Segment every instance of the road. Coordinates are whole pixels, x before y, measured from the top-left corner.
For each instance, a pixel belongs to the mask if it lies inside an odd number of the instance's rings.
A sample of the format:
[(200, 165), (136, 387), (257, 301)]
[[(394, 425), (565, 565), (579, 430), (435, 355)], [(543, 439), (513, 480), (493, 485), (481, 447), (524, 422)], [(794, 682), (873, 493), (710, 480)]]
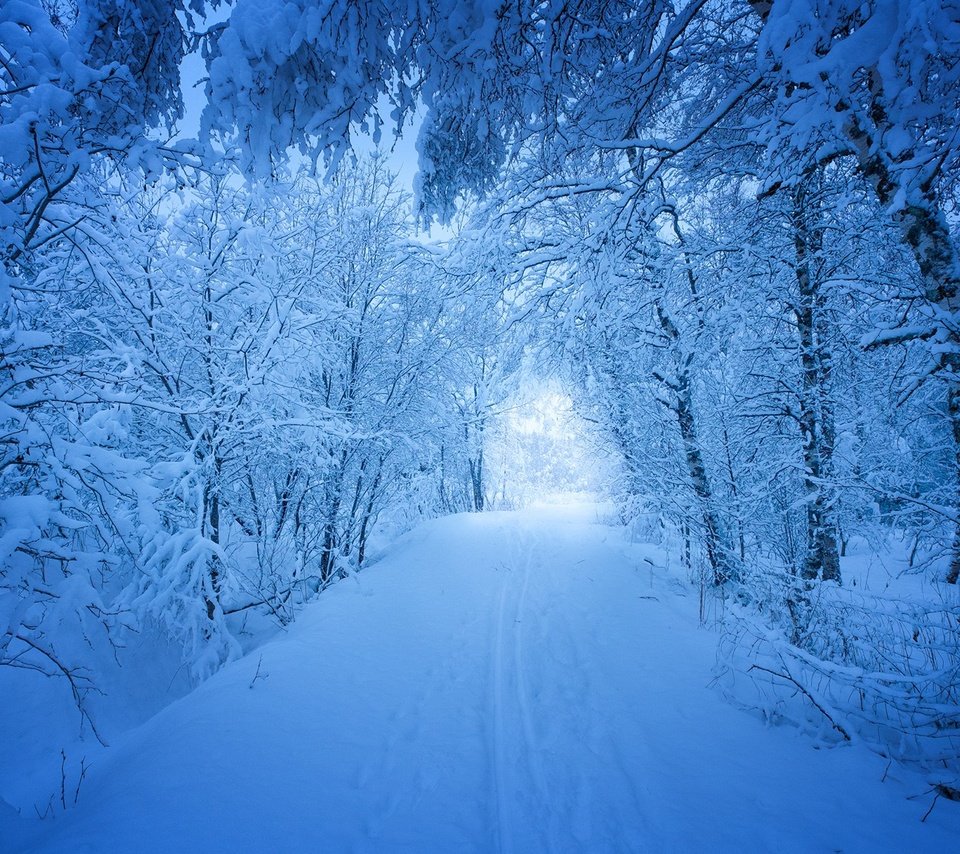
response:
[(632, 546), (594, 505), (569, 505), (506, 513), (464, 515), (428, 523), (402, 538), (384, 560), (329, 590), (289, 630), (126, 735), (89, 773), (76, 807), (46, 825), (28, 850), (63, 851), (479, 852), (946, 851), (960, 838), (960, 805), (940, 804), (925, 824), (919, 822), (928, 805), (924, 779), (896, 769), (883, 778), (887, 763), (859, 746), (823, 750), (791, 727), (771, 727), (727, 703), (710, 684), (717, 639), (715, 630), (698, 626), (697, 593), (653, 546)]

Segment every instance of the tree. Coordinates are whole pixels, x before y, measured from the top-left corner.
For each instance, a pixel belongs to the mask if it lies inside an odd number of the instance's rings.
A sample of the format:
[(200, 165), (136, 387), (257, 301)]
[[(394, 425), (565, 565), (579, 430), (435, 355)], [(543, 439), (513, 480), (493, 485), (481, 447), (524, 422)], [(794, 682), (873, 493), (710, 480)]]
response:
[[(248, 141), (248, 162), (261, 172), (292, 143), (339, 156), (350, 142), (351, 124), (378, 123), (373, 106), (379, 97), (392, 97), (400, 124), (418, 97), (428, 106), (421, 134), (421, 203), (447, 217), (458, 192), (488, 192), (507, 159), (524, 155), (527, 166), (518, 190), (523, 204), (540, 204), (562, 195), (609, 191), (607, 217), (621, 226), (657, 206), (657, 185), (668, 172), (692, 168), (703, 178), (731, 165), (728, 149), (767, 148), (762, 189), (800, 187), (814, 168), (836, 161), (852, 162), (897, 225), (924, 278), (926, 314), (920, 328), (888, 330), (870, 340), (894, 342), (917, 336), (934, 344), (955, 421), (960, 399), (954, 388), (958, 252), (942, 207), (955, 191), (957, 148), (951, 129), (959, 91), (953, 62), (960, 36), (952, 4), (834, 0), (798, 4), (765, 0), (693, 0), (679, 5), (656, 1), (572, 6), (522, 3), (496, 9), (435, 2), (400, 8), (370, 5), (332, 10), (319, 27), (302, 27), (313, 6), (280, 21), (270, 62), (260, 63), (265, 46), (251, 28), (249, 7), (242, 2), (219, 38), (209, 90), (224, 107), (210, 107), (207, 126)], [(295, 80), (336, 79), (336, 87), (293, 87)], [(582, 167), (577, 178), (559, 178), (560, 166), (575, 161)], [(326, 63), (315, 68), (308, 59), (317, 54)], [(373, 33), (365, 24), (374, 19), (382, 27)], [(960, 557), (949, 577), (960, 572)]]

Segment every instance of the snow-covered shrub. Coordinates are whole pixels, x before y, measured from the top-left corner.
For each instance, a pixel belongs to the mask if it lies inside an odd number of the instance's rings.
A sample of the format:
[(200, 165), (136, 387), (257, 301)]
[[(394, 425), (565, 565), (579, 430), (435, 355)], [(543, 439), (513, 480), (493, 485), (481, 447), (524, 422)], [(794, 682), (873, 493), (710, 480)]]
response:
[(833, 584), (806, 586), (791, 578), (772, 579), (761, 610), (752, 607), (735, 607), (728, 613), (722, 632), (717, 668), (720, 684), (731, 699), (774, 720), (785, 720), (814, 730), (832, 741), (863, 741), (882, 754), (902, 760), (960, 768), (960, 600), (953, 586), (937, 585), (934, 596), (921, 598), (872, 593)]

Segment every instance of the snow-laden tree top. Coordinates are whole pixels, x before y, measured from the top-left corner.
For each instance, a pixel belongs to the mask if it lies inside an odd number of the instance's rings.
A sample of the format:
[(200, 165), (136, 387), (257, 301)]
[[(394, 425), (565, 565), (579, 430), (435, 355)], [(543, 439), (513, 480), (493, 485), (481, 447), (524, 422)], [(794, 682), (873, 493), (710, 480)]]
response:
[(250, 2), (239, 0), (226, 25), (217, 32), (209, 63), (210, 75), (205, 128), (240, 141), (249, 167), (256, 173), (268, 173), (272, 160), (294, 145), (315, 154), (323, 149), (336, 157), (349, 145), (351, 131), (358, 128), (380, 136), (384, 101), (392, 104), (392, 118), (400, 127), (419, 102), (428, 110), (419, 138), (424, 206), (446, 215), (456, 191), (488, 189), (508, 153), (531, 136), (545, 141), (544, 154), (560, 163), (566, 149), (583, 143), (575, 134), (591, 134), (593, 145), (619, 145), (636, 134), (663, 78), (668, 57), (705, 4), (699, 1), (676, 8), (669, 2), (588, 3), (425, 0), (418, 2)]
[[(772, 159), (769, 181), (787, 181), (807, 164), (856, 148), (862, 166), (891, 186), (888, 203), (901, 206), (957, 168), (955, 117), (960, 106), (960, 4), (955, 0), (624, 0), (571, 3), (554, 0), (396, 0), (235, 0), (225, 22), (209, 26), (201, 39), (209, 73), (203, 133), (238, 148), (251, 175), (266, 176), (291, 147), (339, 159), (358, 131), (379, 139), (385, 119), (399, 129), (420, 105), (426, 109), (419, 140), (421, 202), (427, 211), (446, 217), (458, 192), (489, 190), (505, 160), (525, 143), (537, 150), (546, 174), (575, 156), (620, 156), (642, 180), (657, 175), (663, 162), (696, 146), (708, 132), (737, 114), (736, 128), (767, 147)], [(8, 0), (0, 10), (0, 117), (5, 205), (45, 169), (54, 186), (92, 154), (128, 149), (147, 125), (174, 121), (181, 111), (179, 67), (192, 35), (204, 29), (203, 16), (220, 6), (219, 0), (78, 0), (76, 7), (58, 0)]]
[(647, 170), (663, 157), (684, 151), (753, 92), (755, 125), (778, 165), (831, 156), (848, 147), (856, 127), (869, 135), (868, 150), (885, 149), (888, 162), (920, 184), (956, 162), (953, 121), (958, 106), (957, 57), (960, 52), (960, 7), (955, 0), (716, 0), (607, 2), (411, 0), (396, 3), (377, 0), (238, 0), (227, 23), (215, 33), (209, 59), (207, 131), (217, 131), (241, 142), (249, 168), (262, 175), (289, 146), (341, 154), (356, 128), (380, 135), (384, 100), (388, 99), (399, 125), (419, 100), (428, 108), (420, 142), (423, 202), (443, 214), (457, 190), (487, 188), (506, 156), (526, 139), (537, 138), (548, 162), (560, 163), (573, 152), (627, 150)]

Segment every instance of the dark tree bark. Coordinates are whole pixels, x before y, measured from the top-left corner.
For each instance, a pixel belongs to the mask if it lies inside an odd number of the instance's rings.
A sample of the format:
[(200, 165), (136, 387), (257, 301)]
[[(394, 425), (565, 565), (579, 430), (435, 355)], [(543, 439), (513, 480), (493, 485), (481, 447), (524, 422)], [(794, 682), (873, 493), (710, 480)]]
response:
[[(214, 473), (213, 480), (205, 486), (204, 495), (205, 512), (204, 517), (206, 521), (208, 539), (217, 546), (221, 541), (221, 512), (219, 491), (222, 463), (216, 454), (213, 461)], [(204, 597), (208, 619), (213, 620), (220, 603), (220, 592), (222, 585), (222, 569), (219, 555), (213, 555), (210, 559), (208, 571), (210, 584), (210, 594)]]
[(485, 506), (484, 487), (484, 455), (481, 447), (476, 456), (469, 459), (469, 466), (472, 495), (474, 510), (479, 511), (483, 511)]
[(822, 245), (822, 229), (810, 221), (816, 217), (807, 207), (815, 204), (802, 188), (796, 188), (792, 200), (792, 223), (795, 252), (795, 274), (799, 291), (799, 303), (794, 309), (799, 336), (802, 367), (802, 386), (799, 398), (799, 417), (804, 463), (804, 489), (806, 496), (806, 545), (800, 573), (805, 580), (841, 580), (836, 530), (835, 504), (831, 499), (829, 482), (833, 474), (833, 455), (835, 443), (835, 418), (829, 389), (832, 370), (828, 316), (819, 276), (814, 266)]
[[(847, 123), (846, 130), (856, 152), (861, 171), (873, 187), (880, 202), (889, 208), (899, 195), (910, 200), (894, 210), (893, 218), (916, 261), (923, 280), (925, 293), (939, 328), (936, 334), (941, 343), (939, 359), (941, 372), (947, 381), (947, 410), (954, 442), (954, 509), (960, 508), (960, 325), (960, 254), (950, 232), (933, 180), (929, 181), (907, 194), (883, 147), (875, 144), (875, 138), (893, 130), (882, 104), (882, 93), (876, 83), (871, 88), (871, 118), (876, 126), (876, 133), (870, 133), (854, 117)], [(960, 579), (960, 513), (956, 513), (950, 560), (946, 581), (956, 584)]]
[(681, 333), (665, 310), (660, 300), (655, 299), (655, 309), (660, 329), (666, 337), (675, 356), (676, 376), (668, 377), (660, 373), (654, 373), (655, 378), (672, 393), (669, 400), (660, 401), (673, 413), (680, 433), (685, 463), (691, 487), (698, 501), (708, 562), (715, 585), (722, 585), (732, 580), (738, 580), (738, 574), (731, 560), (731, 555), (715, 504), (715, 497), (702, 454), (690, 383), (690, 369), (693, 355), (681, 353)]
[[(903, 166), (918, 158), (925, 143), (917, 136), (912, 146), (902, 147), (902, 134), (891, 119), (880, 75), (876, 68), (867, 68), (863, 88), (849, 93), (849, 98), (838, 102), (834, 108), (845, 116), (844, 132), (862, 175), (873, 188), (880, 203), (887, 208), (918, 265), (938, 339), (940, 369), (947, 382), (947, 408), (954, 440), (954, 509), (960, 508), (960, 320), (960, 252), (950, 232), (937, 187), (938, 168), (932, 169), (920, 180), (905, 171)], [(956, 512), (947, 582), (957, 583), (960, 578), (960, 512)], [(746, 0), (765, 26), (773, 6), (773, 0)], [(945, 152), (927, 151), (931, 163), (943, 162)], [(894, 157), (889, 140), (896, 140), (900, 146)]]

